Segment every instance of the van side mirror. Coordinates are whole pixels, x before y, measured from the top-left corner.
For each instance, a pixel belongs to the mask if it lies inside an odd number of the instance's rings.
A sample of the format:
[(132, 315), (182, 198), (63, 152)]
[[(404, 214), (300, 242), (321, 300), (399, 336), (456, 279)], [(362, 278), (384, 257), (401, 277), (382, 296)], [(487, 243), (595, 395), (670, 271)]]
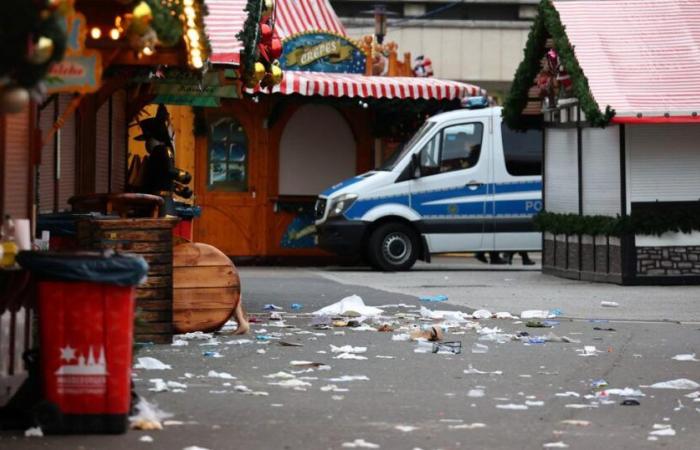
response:
[(417, 153), (413, 153), (411, 157), (411, 170), (410, 168), (411, 175), (414, 179), (416, 178), (420, 178), (422, 174), (421, 173), (421, 167), (420, 163), (419, 156)]

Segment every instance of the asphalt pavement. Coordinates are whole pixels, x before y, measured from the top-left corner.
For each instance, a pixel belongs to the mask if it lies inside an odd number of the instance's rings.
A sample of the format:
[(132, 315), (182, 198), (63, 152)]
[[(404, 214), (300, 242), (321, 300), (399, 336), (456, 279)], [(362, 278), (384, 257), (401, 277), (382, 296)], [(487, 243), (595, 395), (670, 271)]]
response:
[[(700, 385), (700, 362), (672, 359), (677, 355), (700, 353), (700, 288), (634, 288), (573, 282), (546, 276), (529, 266), (491, 267), (465, 258), (443, 258), (403, 274), (381, 274), (361, 268), (240, 268), (246, 307), (257, 320), (249, 336), (233, 336), (226, 332), (178, 346), (158, 345), (145, 346), (136, 357), (153, 357), (173, 368), (164, 370), (134, 369), (137, 392), (170, 415), (161, 431), (131, 431), (122, 436), (52, 436), (26, 438), (20, 433), (0, 433), (0, 448), (132, 449), (183, 449), (193, 446), (208, 449), (335, 449), (353, 448), (420, 449), (662, 448), (695, 449), (700, 441)], [(386, 321), (396, 329), (392, 332), (362, 330), (369, 327), (312, 326), (312, 312), (350, 295), (359, 295), (367, 305), (383, 307), (385, 319), (366, 322), (376, 328)], [(421, 318), (421, 307), (467, 313), (486, 307), (493, 313), (541, 309), (561, 314), (542, 322), (551, 328), (534, 328), (517, 319), (444, 320)], [(422, 344), (394, 339), (417, 326), (425, 328), (441, 324), (447, 329), (443, 341), (461, 342), (462, 354), (432, 353), (431, 343), (426, 353), (417, 353)], [(661, 389), (652, 384), (682, 379), (689, 389)], [(266, 303), (283, 307), (282, 320), (269, 321)], [(420, 302), (418, 295), (447, 295), (445, 303)], [(153, 392), (156, 378), (170, 383), (167, 391)], [(618, 301), (619, 307), (600, 307), (600, 301)], [(349, 353), (333, 352), (333, 347), (351, 346)], [(303, 308), (292, 312), (294, 302)]]

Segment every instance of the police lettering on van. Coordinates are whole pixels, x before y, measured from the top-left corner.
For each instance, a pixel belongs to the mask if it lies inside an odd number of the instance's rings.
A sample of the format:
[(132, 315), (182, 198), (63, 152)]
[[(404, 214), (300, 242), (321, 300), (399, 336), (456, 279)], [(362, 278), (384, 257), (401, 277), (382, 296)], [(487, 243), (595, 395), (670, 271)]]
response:
[(470, 251), (541, 251), (541, 236), (534, 228), (532, 218), (542, 207), (541, 188), (542, 130), (518, 132), (508, 129), (501, 121), (501, 107), (472, 110), (458, 110), (437, 115), (428, 119), (409, 142), (380, 168), (341, 182), (322, 192), (317, 201), (315, 211), (320, 247), (340, 255), (363, 254), (374, 267), (381, 270), (405, 270), (411, 268), (418, 258), (429, 262), (431, 254)]

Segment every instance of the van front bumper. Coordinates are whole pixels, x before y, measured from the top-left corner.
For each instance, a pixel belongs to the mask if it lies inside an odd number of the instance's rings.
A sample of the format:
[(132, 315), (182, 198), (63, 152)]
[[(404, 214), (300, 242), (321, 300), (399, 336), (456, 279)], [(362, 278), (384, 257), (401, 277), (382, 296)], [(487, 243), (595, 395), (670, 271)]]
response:
[(349, 220), (331, 220), (317, 226), (318, 234), (318, 246), (323, 249), (341, 256), (346, 256), (357, 255), (361, 253), (363, 240), (368, 224), (362, 221), (350, 221)]

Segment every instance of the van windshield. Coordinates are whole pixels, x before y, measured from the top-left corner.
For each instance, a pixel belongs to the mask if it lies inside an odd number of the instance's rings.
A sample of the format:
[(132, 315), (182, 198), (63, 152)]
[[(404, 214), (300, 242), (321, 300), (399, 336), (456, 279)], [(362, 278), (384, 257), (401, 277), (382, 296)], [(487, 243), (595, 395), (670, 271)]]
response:
[(389, 171), (393, 170), (397, 163), (402, 160), (405, 155), (409, 152), (416, 142), (422, 138), (426, 134), (433, 128), (436, 122), (426, 121), (421, 127), (407, 142), (398, 147), (396, 151), (376, 170)]

